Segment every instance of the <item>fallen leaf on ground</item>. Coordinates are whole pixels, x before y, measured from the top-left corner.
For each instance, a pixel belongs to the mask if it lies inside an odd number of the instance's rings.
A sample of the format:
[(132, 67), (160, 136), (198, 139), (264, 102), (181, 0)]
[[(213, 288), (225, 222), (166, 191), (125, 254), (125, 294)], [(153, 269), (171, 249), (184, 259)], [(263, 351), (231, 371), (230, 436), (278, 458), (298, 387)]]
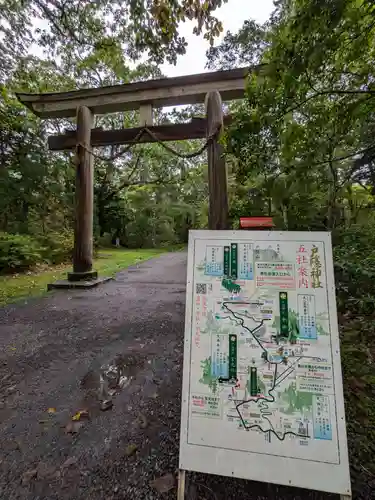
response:
[(165, 493), (169, 491), (175, 487), (175, 477), (171, 474), (170, 473), (165, 475), (150, 482), (150, 486), (155, 489), (160, 493)]
[(50, 407), (52, 408), (48, 408), (47, 412), (50, 414), (52, 414), (56, 413), (56, 408)]
[(89, 414), (87, 410), (80, 410), (82, 411), (78, 411), (72, 418), (72, 421), (80, 421), (81, 419), (85, 419), (89, 418)]
[(126, 448), (125, 451), (125, 455), (129, 457), (130, 456), (131, 456), (136, 452), (138, 448), (137, 445), (133, 444), (129, 444)]

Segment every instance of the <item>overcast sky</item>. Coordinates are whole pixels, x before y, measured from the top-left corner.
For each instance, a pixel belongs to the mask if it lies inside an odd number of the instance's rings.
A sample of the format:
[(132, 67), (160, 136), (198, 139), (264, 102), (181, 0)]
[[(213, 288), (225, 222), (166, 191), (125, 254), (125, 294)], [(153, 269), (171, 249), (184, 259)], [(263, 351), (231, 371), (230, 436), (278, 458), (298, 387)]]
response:
[[(224, 29), (220, 37), (215, 39), (215, 45), (219, 44), (227, 31), (235, 33), (240, 29), (245, 20), (252, 19), (260, 23), (264, 23), (269, 17), (274, 8), (273, 4), (273, 0), (230, 0), (220, 8), (214, 11), (214, 15), (221, 20)], [(203, 36), (197, 36), (193, 34), (193, 27), (197, 24), (192, 21), (186, 21), (180, 25), (180, 34), (185, 37), (188, 43), (187, 51), (185, 55), (179, 57), (176, 65), (164, 64), (161, 67), (162, 72), (167, 76), (178, 76), (203, 72), (205, 71), (206, 57), (206, 52), (209, 47), (208, 41), (204, 40)], [(30, 53), (43, 58), (43, 50), (35, 44), (30, 47)], [(45, 28), (47, 23), (36, 20), (34, 28)]]
[[(260, 23), (266, 22), (274, 8), (273, 4), (273, 0), (229, 0), (229, 2), (213, 13), (220, 19), (223, 24), (224, 31), (214, 44), (217, 45), (224, 36), (227, 31), (234, 33), (240, 29), (246, 19), (252, 19)], [(206, 51), (209, 47), (208, 41), (204, 40), (203, 36), (198, 37), (192, 34), (194, 22), (186, 22), (181, 24), (180, 34), (185, 37), (188, 42), (188, 46), (186, 54), (179, 57), (176, 66), (165, 64), (161, 67), (162, 72), (167, 76), (178, 76), (203, 72), (205, 71), (206, 57)]]

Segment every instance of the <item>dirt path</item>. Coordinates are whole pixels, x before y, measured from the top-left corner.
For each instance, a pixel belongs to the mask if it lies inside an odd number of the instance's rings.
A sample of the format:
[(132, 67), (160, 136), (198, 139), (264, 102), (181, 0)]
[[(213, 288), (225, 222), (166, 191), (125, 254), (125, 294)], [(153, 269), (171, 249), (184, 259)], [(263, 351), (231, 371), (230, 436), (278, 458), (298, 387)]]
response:
[[(41, 299), (0, 309), (0, 499), (88, 499), (92, 500), (129, 499), (176, 499), (176, 490), (161, 495), (149, 484), (153, 479), (177, 471), (178, 455), (186, 264), (186, 253), (167, 254), (119, 273), (114, 281), (90, 291), (55, 292)], [(191, 487), (188, 498), (192, 500), (304, 499), (327, 499), (336, 497), (236, 480), (197, 475), (191, 475)], [(115, 361), (126, 365), (124, 375), (132, 381), (113, 398), (113, 408), (101, 412), (97, 398), (100, 367)], [(71, 425), (71, 416), (81, 409), (88, 409), (90, 418)], [(48, 408), (56, 408), (56, 413), (48, 414)]]

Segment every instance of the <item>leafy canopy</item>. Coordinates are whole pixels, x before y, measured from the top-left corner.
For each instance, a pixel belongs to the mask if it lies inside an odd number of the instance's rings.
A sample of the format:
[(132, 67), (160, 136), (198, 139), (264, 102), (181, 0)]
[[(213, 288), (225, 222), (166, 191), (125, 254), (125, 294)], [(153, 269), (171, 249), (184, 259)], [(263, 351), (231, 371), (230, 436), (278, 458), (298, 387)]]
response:
[(3, 57), (0, 63), (0, 77), (7, 75), (20, 55), (25, 55), (32, 44), (43, 49), (49, 58), (66, 60), (70, 58), (72, 52), (77, 52), (82, 56), (90, 54), (103, 60), (110, 58), (118, 59), (123, 53), (135, 60), (144, 52), (150, 59), (160, 64), (165, 60), (174, 63), (178, 55), (186, 53), (187, 41), (179, 35), (179, 23), (188, 20), (195, 21), (194, 34), (201, 34), (212, 43), (214, 39), (222, 30), (222, 24), (212, 13), (228, 0), (41, 0), (0, 0), (0, 47)]

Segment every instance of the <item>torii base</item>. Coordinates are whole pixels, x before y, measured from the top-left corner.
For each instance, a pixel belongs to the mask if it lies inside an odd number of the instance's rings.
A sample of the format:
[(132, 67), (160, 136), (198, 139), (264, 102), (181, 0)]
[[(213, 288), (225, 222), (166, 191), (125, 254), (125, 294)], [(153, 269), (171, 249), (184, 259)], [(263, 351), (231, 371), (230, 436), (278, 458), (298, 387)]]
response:
[(59, 280), (53, 283), (47, 284), (47, 290), (49, 291), (55, 289), (88, 289), (96, 287), (99, 285), (104, 283), (113, 279), (112, 277), (98, 277), (94, 279), (83, 280), (77, 281), (72, 281), (68, 279), (64, 280)]
[(92, 270), (84, 272), (78, 272), (72, 271), (74, 272), (68, 272), (68, 281), (76, 282), (79, 281), (83, 281), (96, 280), (98, 276), (97, 272)]

